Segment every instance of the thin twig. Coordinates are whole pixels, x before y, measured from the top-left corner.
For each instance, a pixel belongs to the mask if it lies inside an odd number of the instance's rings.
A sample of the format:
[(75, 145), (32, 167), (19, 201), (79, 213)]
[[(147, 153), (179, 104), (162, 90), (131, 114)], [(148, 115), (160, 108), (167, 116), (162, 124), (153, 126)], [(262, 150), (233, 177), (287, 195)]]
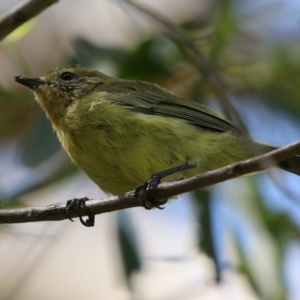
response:
[(229, 120), (238, 122), (239, 127), (245, 130), (245, 127), (239, 115), (231, 103), (229, 95), (227, 91), (228, 90), (227, 86), (225, 82), (218, 72), (213, 64), (201, 51), (195, 44), (193, 40), (187, 35), (183, 32), (181, 28), (174, 23), (165, 16), (159, 12), (149, 7), (144, 4), (134, 2), (130, 0), (123, 0), (127, 3), (142, 12), (154, 19), (158, 22), (163, 25), (167, 28), (174, 39), (184, 47), (186, 51), (193, 60), (199, 69), (202, 73), (207, 79), (210, 84), (213, 91), (218, 99), (224, 113)]
[(0, 17), (0, 41), (18, 27), (27, 21), (31, 19), (39, 14), (44, 10), (53, 4), (60, 0), (32, 0), (30, 1), (26, 1), (19, 4)]
[[(265, 170), (273, 166), (279, 162), (294, 156), (300, 154), (300, 141), (297, 142), (257, 157), (229, 165), (225, 167), (215, 170), (206, 172), (195, 176), (191, 178), (178, 181), (161, 183), (158, 187), (156, 193), (159, 199), (164, 199), (197, 189), (206, 187), (227, 180), (244, 175)], [(44, 206), (15, 209), (0, 209), (0, 223), (18, 223), (44, 221), (54, 221), (67, 219), (65, 210), (67, 204), (61, 203)], [(86, 209), (75, 208), (70, 217), (85, 216), (89, 214), (99, 214), (133, 207), (142, 206), (142, 200), (135, 197), (135, 193), (133, 191), (120, 196), (117, 196), (106, 199), (94, 200), (86, 201)]]

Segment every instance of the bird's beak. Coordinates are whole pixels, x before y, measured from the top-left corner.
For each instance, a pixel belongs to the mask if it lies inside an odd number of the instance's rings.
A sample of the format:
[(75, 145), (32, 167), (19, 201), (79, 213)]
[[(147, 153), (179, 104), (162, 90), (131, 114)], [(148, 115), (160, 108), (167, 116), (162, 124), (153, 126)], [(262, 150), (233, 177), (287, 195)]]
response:
[(28, 87), (33, 90), (35, 90), (40, 86), (46, 84), (46, 82), (39, 78), (33, 78), (23, 77), (22, 75), (18, 75), (16, 76), (15, 77), (15, 81)]

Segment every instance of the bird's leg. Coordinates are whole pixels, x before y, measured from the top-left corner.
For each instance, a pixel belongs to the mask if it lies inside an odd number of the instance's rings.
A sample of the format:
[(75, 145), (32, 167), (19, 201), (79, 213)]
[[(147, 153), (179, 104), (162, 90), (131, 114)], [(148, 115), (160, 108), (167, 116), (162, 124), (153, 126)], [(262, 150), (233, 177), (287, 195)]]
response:
[[(73, 222), (73, 221), (69, 214), (75, 207), (78, 207), (83, 210), (86, 208), (86, 201), (90, 200), (86, 197), (82, 198), (75, 198), (67, 201), (66, 208), (66, 215), (68, 216), (69, 220)], [(88, 219), (86, 221), (84, 220), (83, 219), (81, 215), (79, 215), (80, 222), (85, 226), (88, 227), (93, 227), (95, 222), (95, 216), (93, 215), (88, 215)]]
[(156, 173), (152, 175), (150, 180), (140, 185), (136, 188), (135, 193), (136, 197), (141, 198), (143, 199), (143, 203), (145, 208), (147, 209), (151, 209), (154, 207), (161, 209), (164, 209), (163, 205), (169, 200), (167, 199), (159, 200), (156, 195), (156, 190), (157, 186), (161, 181), (161, 179), (169, 175), (185, 170), (196, 167), (196, 164), (186, 163), (185, 164), (166, 170)]

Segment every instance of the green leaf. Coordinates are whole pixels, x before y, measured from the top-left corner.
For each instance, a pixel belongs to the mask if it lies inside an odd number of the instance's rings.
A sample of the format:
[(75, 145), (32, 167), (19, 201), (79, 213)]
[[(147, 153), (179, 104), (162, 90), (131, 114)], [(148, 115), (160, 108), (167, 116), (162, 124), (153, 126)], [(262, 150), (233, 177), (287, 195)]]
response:
[(128, 220), (124, 221), (124, 218), (126, 218), (126, 215), (124, 215), (124, 212), (118, 212), (118, 237), (121, 253), (123, 263), (127, 280), (129, 281), (131, 274), (135, 271), (139, 271), (141, 268), (141, 261), (140, 256), (137, 245), (134, 235), (133, 229), (130, 225), (130, 221)]
[(214, 262), (216, 269), (216, 281), (219, 282), (221, 278), (221, 272), (217, 258), (217, 255), (214, 242), (214, 238), (212, 218), (212, 214), (211, 199), (209, 191), (203, 190), (197, 190), (193, 193), (194, 197), (194, 204), (197, 211), (198, 221), (198, 228), (199, 232), (198, 237), (198, 243), (200, 250), (202, 250), (210, 257), (211, 257)]

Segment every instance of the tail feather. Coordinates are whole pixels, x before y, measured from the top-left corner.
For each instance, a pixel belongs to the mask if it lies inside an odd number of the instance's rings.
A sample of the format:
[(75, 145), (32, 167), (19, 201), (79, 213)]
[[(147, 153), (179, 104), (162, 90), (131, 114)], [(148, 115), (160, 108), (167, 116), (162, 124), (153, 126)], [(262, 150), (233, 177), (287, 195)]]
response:
[(288, 159), (278, 163), (279, 168), (297, 175), (300, 176), (300, 156), (298, 155), (295, 156)]
[[(290, 158), (286, 160), (280, 162), (276, 165), (281, 169), (297, 175), (300, 176), (300, 155), (296, 155), (296, 156)], [(261, 152), (265, 153), (269, 152), (278, 148), (278, 147), (268, 145), (264, 144), (256, 143)]]

